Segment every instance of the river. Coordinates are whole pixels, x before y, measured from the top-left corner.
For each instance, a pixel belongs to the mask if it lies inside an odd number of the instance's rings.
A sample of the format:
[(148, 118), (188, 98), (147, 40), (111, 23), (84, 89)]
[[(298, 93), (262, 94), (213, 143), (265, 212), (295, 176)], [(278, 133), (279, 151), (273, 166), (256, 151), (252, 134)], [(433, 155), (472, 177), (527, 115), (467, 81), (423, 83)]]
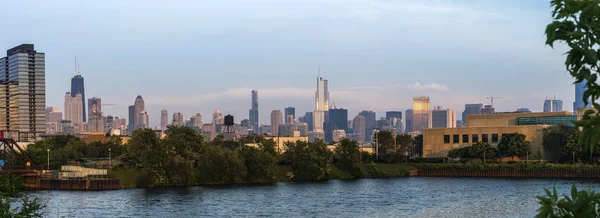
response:
[(349, 180), (351, 181), (334, 180), (325, 182), (301, 183), (277, 183), (266, 185), (246, 185), (136, 189), (127, 189), (111, 191), (58, 191), (54, 190), (30, 192), (26, 195), (38, 197), (45, 206), (45, 217), (217, 217), (533, 217), (538, 206), (535, 196), (543, 194), (543, 187), (550, 188), (556, 185), (560, 193), (569, 193), (571, 183), (581, 188), (589, 188), (598, 189), (598, 183), (583, 181), (536, 179), (519, 180), (515, 179), (463, 178), (440, 178), (411, 177), (405, 178)]

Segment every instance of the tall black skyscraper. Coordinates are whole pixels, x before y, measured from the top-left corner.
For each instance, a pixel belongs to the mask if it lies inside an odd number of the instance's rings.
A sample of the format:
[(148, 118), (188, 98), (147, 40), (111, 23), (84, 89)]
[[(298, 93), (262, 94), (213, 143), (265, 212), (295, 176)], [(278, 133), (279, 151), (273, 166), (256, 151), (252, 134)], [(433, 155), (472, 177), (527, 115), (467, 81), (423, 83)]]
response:
[(305, 121), (308, 125), (308, 131), (313, 131), (313, 112), (306, 112), (304, 118), (304, 123)]
[(258, 102), (258, 91), (256, 90), (252, 90), (251, 93), (251, 108), (249, 111), (249, 117), (250, 123), (253, 129), (253, 132), (256, 134), (260, 134), (259, 129), (259, 121)]
[(82, 117), (83, 122), (87, 122), (86, 117), (86, 108), (85, 99), (84, 78), (81, 76), (80, 71), (76, 65), (76, 68), (75, 75), (71, 80), (71, 96), (75, 98), (77, 94), (81, 94), (83, 100), (82, 103)]
[(288, 115), (291, 115), (292, 116), (292, 120), (294, 120), (296, 118), (295, 115), (295, 108), (293, 107), (288, 107), (284, 109), (284, 120), (287, 124), (288, 122)]
[(129, 135), (133, 135), (132, 134), (135, 129), (135, 115), (136, 115), (135, 111), (135, 107), (134, 105), (130, 105), (128, 108), (128, 129)]
[(392, 118), (398, 118), (398, 120), (402, 120), (402, 112), (400, 111), (387, 111), (386, 114), (386, 118), (384, 118), (388, 121)]
[(373, 131), (375, 128), (376, 117), (376, 113), (372, 111), (363, 111), (359, 113), (359, 115), (365, 117), (365, 133), (366, 139), (367, 141), (371, 141), (373, 136)]
[(333, 108), (329, 109), (329, 114), (328, 119), (329, 117), (329, 122), (333, 123), (337, 128), (338, 129), (348, 132), (348, 114), (347, 110), (342, 108), (338, 109), (339, 108), (331, 107)]

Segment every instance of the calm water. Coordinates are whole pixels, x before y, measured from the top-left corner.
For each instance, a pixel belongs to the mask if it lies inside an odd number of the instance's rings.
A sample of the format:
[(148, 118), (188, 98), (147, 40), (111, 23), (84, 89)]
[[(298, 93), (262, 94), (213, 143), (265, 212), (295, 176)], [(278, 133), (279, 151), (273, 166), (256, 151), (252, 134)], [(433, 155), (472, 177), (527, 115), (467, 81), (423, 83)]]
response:
[(27, 194), (40, 198), (41, 202), (47, 205), (45, 216), (50, 217), (216, 217), (533, 217), (537, 208), (535, 196), (544, 193), (543, 188), (556, 185), (560, 192), (568, 194), (571, 184), (576, 183), (580, 187), (598, 189), (600, 183), (581, 181), (555, 180), (528, 180), (472, 178), (413, 178), (375, 179), (367, 179), (348, 181), (337, 180), (320, 183), (278, 183), (270, 185), (250, 186), (226, 186), (175, 188), (131, 189), (95, 192), (69, 191), (40, 191)]

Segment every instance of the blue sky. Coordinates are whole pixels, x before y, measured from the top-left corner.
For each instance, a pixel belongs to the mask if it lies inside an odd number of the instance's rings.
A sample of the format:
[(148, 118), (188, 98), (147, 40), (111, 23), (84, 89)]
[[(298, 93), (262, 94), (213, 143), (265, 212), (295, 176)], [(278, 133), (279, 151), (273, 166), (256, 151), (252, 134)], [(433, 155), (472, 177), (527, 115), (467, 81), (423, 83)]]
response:
[(168, 109), (170, 114), (183, 111), (185, 118), (199, 112), (208, 121), (215, 109), (234, 115), (237, 121), (248, 117), (251, 89), (259, 89), (260, 123), (268, 123), (271, 110), (294, 106), (299, 115), (314, 108), (314, 93), (318, 66), (323, 77), (329, 80), (331, 100), (339, 107), (348, 108), (350, 120), (361, 110), (372, 110), (382, 117), (386, 110), (405, 110), (411, 107), (413, 96), (430, 95), (432, 107), (438, 105), (462, 112), (465, 103), (486, 103), (489, 95), (504, 97), (495, 102), (497, 111), (510, 111), (523, 107), (540, 112), (546, 95), (563, 99), (564, 109), (571, 110), (574, 97), (574, 85), (563, 64), (565, 47), (559, 45), (554, 50), (544, 45), (544, 28), (550, 21), (549, 0), (511, 1), (423, 0), (292, 0), (150, 1), (113, 1), (1, 1), (0, 19), (4, 21), (0, 50), (5, 50), (22, 43), (33, 43), (38, 51), (46, 52), (47, 105), (63, 109), (64, 93), (70, 89), (70, 78), (74, 73), (73, 60), (77, 55), (86, 84), (86, 97), (96, 96), (116, 105), (104, 107), (105, 114), (124, 117), (138, 94), (143, 96), (153, 125), (159, 125), (160, 109)]

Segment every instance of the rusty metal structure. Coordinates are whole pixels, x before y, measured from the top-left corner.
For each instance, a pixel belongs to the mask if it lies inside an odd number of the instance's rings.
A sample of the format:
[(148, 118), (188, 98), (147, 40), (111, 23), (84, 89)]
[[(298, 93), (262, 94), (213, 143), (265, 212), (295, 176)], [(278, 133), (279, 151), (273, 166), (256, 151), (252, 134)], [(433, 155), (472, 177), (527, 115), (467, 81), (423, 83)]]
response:
[(39, 168), (41, 169), (40, 166), (36, 166), (29, 154), (24, 151), (13, 139), (9, 138), (0, 138), (0, 159), (4, 160), (4, 166), (2, 166), (3, 171), (10, 170), (16, 170), (23, 169), (25, 170), (29, 168), (31, 170)]

